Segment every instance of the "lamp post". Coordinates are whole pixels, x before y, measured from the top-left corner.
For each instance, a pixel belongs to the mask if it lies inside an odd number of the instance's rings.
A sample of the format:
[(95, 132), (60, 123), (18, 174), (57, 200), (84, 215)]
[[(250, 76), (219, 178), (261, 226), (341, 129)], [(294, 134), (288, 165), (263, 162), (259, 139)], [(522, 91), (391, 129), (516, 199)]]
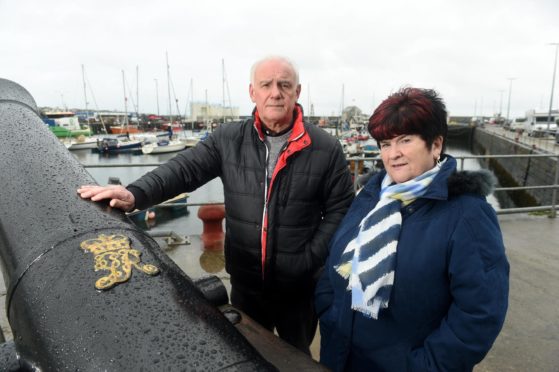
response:
[(155, 83), (156, 90), (156, 94), (157, 110), (157, 114), (159, 117), (160, 113), (159, 105), (158, 88), (158, 80), (156, 79), (154, 79)]
[(548, 114), (547, 127), (547, 131), (549, 134), (550, 129), (551, 119), (551, 115), (553, 100), (554, 91), (554, 87), (556, 75), (557, 61), (557, 57), (559, 49), (559, 43), (551, 43), (548, 45), (555, 45), (556, 50), (555, 53), (555, 58), (553, 74), (551, 90), (549, 109)]
[(502, 117), (502, 112), (503, 114), (502, 108), (503, 100), (503, 96), (504, 90), (499, 90), (500, 94), (500, 101), (499, 108), (499, 112), (498, 116), (501, 117)]
[(509, 121), (510, 109), (511, 96), (512, 88), (512, 81), (516, 79), (517, 78), (507, 78), (508, 81), (509, 79), (509, 88), (508, 101), (507, 110), (506, 123), (510, 122)]

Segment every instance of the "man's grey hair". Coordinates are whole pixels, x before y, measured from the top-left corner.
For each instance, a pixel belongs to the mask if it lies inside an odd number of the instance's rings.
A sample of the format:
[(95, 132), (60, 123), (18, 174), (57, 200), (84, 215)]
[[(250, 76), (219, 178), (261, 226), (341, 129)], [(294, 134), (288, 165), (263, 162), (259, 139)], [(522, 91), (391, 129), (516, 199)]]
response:
[(294, 73), (295, 79), (295, 84), (299, 86), (299, 74), (298, 70), (296, 66), (292, 61), (285, 57), (281, 56), (269, 56), (264, 58), (257, 61), (252, 65), (250, 73), (250, 80), (251, 84), (254, 84), (256, 70), (262, 63), (272, 61), (280, 61), (285, 63), (289, 65), (292, 69)]

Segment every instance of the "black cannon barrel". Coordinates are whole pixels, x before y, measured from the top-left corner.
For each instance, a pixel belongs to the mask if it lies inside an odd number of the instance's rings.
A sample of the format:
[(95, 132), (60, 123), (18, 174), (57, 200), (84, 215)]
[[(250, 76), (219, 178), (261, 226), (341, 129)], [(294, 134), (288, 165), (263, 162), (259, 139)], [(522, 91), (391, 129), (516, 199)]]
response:
[(49, 371), (79, 370), (84, 371), (152, 371), (159, 370), (252, 371), (275, 370), (215, 307), (208, 303), (193, 283), (161, 250), (155, 241), (131, 224), (122, 212), (110, 208), (107, 203), (98, 203), (82, 200), (75, 192), (80, 185), (96, 183), (91, 177), (42, 122), (33, 99), (24, 88), (8, 80), (0, 79), (0, 252), (7, 291), (7, 313), (22, 369)]

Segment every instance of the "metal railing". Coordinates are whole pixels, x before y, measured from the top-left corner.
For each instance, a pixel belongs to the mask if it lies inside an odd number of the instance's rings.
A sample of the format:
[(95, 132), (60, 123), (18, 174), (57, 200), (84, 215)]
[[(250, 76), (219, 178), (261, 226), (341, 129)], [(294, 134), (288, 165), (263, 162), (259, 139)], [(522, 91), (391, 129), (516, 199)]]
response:
[[(555, 218), (559, 207), (557, 204), (557, 190), (559, 187), (559, 155), (553, 154), (515, 154), (513, 155), (476, 155), (454, 156), (459, 164), (458, 169), (463, 170), (464, 166), (465, 160), (470, 159), (476, 160), (514, 158), (555, 158), (556, 162), (555, 167), (555, 175), (553, 184), (549, 185), (517, 186), (519, 187), (496, 187), (493, 192), (500, 192), (526, 190), (552, 189), (551, 205), (525, 207), (503, 208), (496, 209), (496, 214), (507, 214), (532, 212), (549, 211), (549, 216)], [(357, 180), (361, 176), (359, 162), (380, 162), (380, 156), (369, 157), (359, 156), (347, 157), (349, 163), (353, 162), (352, 170), (354, 177), (354, 186), (357, 190), (358, 185)], [(161, 165), (161, 162), (150, 162), (152, 163), (130, 164), (132, 163), (82, 164), (85, 168), (110, 168), (143, 167), (155, 167)], [(163, 205), (158, 205), (158, 207), (195, 206), (219, 204), (214, 202), (210, 203), (190, 203), (167, 203)]]
[[(458, 169), (463, 170), (464, 166), (465, 160), (470, 159), (476, 160), (491, 159), (516, 158), (555, 158), (555, 174), (553, 184), (549, 185), (517, 186), (519, 187), (496, 187), (493, 192), (546, 189), (552, 189), (551, 205), (525, 207), (505, 208), (500, 208), (496, 210), (496, 214), (506, 214), (521, 213), (545, 211), (549, 211), (549, 216), (555, 218), (559, 207), (557, 204), (557, 190), (559, 187), (559, 155), (553, 154), (515, 154), (513, 155), (476, 155), (454, 156), (458, 163)], [(359, 161), (366, 161), (377, 162), (381, 161), (379, 156), (375, 157), (347, 157), (348, 161), (354, 161), (356, 165)], [(359, 176), (359, 166), (355, 165), (351, 168), (355, 180), (354, 185), (357, 190), (357, 180)]]

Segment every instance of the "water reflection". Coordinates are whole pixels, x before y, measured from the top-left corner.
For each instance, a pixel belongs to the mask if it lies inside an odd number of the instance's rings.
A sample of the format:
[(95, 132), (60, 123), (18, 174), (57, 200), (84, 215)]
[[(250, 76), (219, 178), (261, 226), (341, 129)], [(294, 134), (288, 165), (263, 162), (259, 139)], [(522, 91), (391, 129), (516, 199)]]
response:
[(130, 183), (145, 173), (153, 169), (155, 166), (142, 166), (142, 164), (151, 163), (160, 163), (166, 161), (177, 155), (174, 153), (160, 154), (150, 155), (144, 155), (142, 152), (113, 154), (101, 154), (92, 150), (77, 150), (70, 153), (82, 164), (137, 164), (139, 167), (105, 168), (87, 168), (87, 170), (94, 179), (100, 184), (106, 184), (108, 181), (108, 177), (119, 177), (122, 183), (126, 184)]
[(199, 262), (201, 267), (208, 273), (213, 274), (218, 273), (224, 269), (225, 265), (225, 258), (223, 249), (215, 250), (204, 249), (202, 253), (199, 258)]

